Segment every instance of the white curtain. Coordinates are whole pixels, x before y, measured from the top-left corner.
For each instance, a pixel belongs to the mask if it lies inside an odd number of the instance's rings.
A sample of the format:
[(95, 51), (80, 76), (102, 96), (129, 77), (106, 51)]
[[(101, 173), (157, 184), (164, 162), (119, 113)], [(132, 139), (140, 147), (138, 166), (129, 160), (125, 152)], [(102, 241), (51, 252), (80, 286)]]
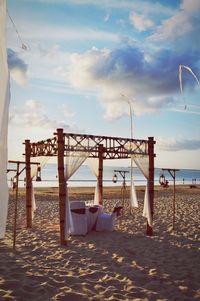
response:
[[(97, 158), (88, 158), (87, 161), (87, 163), (91, 171), (92, 171), (96, 178), (98, 178), (99, 161), (99, 159)], [(99, 192), (99, 188), (98, 181), (97, 181), (95, 189), (94, 200), (94, 204), (97, 205), (99, 204), (99, 199), (100, 197)]]
[(65, 239), (67, 239), (69, 234), (69, 233), (73, 233), (73, 224), (70, 207), (69, 202), (68, 193), (68, 189), (67, 182), (70, 178), (83, 163), (86, 159), (88, 157), (88, 153), (83, 151), (84, 152), (79, 151), (81, 152), (69, 152), (66, 158), (65, 159), (65, 173), (66, 187), (66, 191), (65, 210), (65, 221), (66, 219), (65, 228)]
[(150, 205), (149, 189), (148, 185), (149, 175), (149, 160), (148, 156), (136, 155), (131, 155), (132, 160), (134, 161), (136, 165), (141, 171), (147, 180), (147, 183), (145, 191), (144, 203), (143, 212), (143, 216), (147, 218), (149, 226), (152, 226), (152, 217)]
[(7, 181), (7, 142), (8, 124), (8, 120), (10, 97), (10, 87), (9, 74), (7, 62), (6, 41), (5, 33), (6, 11), (6, 0), (1, 0), (0, 3), (0, 239), (4, 238), (5, 234), (7, 217), (8, 203), (8, 197), (9, 197)]
[(131, 207), (135, 207), (138, 208), (138, 202), (137, 198), (136, 191), (134, 183), (133, 174), (133, 161), (131, 157), (131, 180), (130, 195), (130, 199)]
[[(133, 172), (133, 158), (131, 155), (131, 177), (130, 194), (130, 199), (131, 207), (135, 207), (138, 208), (138, 202), (137, 198), (136, 191), (134, 183)], [(132, 151), (133, 146), (131, 142), (129, 142), (123, 147), (126, 147), (124, 148), (130, 152)]]
[[(35, 195), (34, 192), (33, 182), (32, 182), (35, 176), (37, 175), (38, 165), (35, 164), (31, 166), (31, 196), (32, 212), (32, 220), (34, 217), (34, 213), (36, 209)], [(42, 169), (46, 164), (49, 159), (49, 157), (40, 157), (42, 158), (37, 158), (37, 162), (41, 165), (39, 165), (41, 169), (42, 171)], [(33, 161), (36, 162), (36, 160)]]

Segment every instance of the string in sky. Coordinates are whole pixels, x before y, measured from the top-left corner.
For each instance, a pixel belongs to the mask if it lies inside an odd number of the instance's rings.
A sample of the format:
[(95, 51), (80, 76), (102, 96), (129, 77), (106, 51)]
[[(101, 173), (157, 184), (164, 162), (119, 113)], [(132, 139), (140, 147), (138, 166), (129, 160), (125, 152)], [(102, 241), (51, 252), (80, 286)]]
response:
[(27, 51), (29, 47), (23, 42), (18, 30), (15, 24), (8, 11), (7, 9), (7, 14), (9, 18), (12, 23), (18, 38), (21, 44), (21, 48), (26, 51), (26, 49)]

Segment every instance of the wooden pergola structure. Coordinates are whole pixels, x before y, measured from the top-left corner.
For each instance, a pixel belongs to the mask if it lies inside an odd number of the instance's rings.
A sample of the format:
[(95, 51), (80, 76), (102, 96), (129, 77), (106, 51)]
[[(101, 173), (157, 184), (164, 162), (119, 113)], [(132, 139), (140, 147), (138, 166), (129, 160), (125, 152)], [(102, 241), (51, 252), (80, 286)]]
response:
[[(66, 245), (65, 235), (65, 210), (66, 188), (66, 182), (64, 172), (64, 158), (68, 156), (72, 151), (75, 155), (76, 152), (87, 152), (89, 158), (98, 158), (99, 162), (98, 171), (98, 178), (97, 178), (100, 194), (100, 204), (102, 204), (103, 196), (103, 160), (126, 159), (133, 155), (148, 156), (149, 160), (149, 186), (150, 206), (152, 215), (153, 217), (154, 189), (154, 146), (155, 142), (153, 137), (149, 137), (148, 140), (144, 140), (124, 138), (115, 137), (99, 136), (81, 134), (65, 133), (64, 134), (63, 129), (58, 129), (53, 138), (33, 143), (29, 140), (25, 140), (25, 151), (26, 173), (26, 199), (27, 227), (32, 227), (32, 215), (31, 192), (31, 157), (46, 156), (57, 156), (58, 168), (59, 194), (60, 231), (60, 237), (61, 245)], [(149, 226), (147, 221), (147, 235), (151, 236), (153, 233), (152, 227)], [(128, 148), (127, 145), (131, 145), (131, 148)]]

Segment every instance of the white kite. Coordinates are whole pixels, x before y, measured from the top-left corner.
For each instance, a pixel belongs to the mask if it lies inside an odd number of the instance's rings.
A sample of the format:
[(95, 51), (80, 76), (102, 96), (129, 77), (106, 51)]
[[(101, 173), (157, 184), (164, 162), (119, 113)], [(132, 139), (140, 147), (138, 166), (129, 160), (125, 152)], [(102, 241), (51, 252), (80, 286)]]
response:
[[(197, 77), (190, 67), (183, 65), (179, 65), (179, 76), (180, 88), (181, 94), (183, 94), (183, 90), (182, 77), (182, 69), (184, 68), (190, 72), (193, 76), (197, 82), (200, 87), (200, 83)], [(185, 105), (185, 110), (187, 107), (185, 103)]]

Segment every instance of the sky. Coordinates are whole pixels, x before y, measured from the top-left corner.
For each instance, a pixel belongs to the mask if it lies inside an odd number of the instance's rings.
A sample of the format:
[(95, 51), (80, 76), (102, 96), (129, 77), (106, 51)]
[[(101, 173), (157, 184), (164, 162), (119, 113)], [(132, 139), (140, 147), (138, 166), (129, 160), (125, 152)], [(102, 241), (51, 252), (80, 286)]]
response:
[[(133, 127), (133, 139), (143, 139), (154, 136), (155, 142), (155, 166), (163, 168), (180, 168), (200, 169), (200, 87), (194, 76), (186, 68), (182, 67), (182, 94), (180, 89), (179, 76), (179, 66), (183, 65), (190, 68), (199, 80), (200, 78), (200, 0), (151, 0), (147, 1), (133, 0), (7, 0), (7, 24), (6, 28), (9, 67), (11, 76), (11, 94), (8, 141), (8, 150), (9, 160), (21, 160), (24, 152), (23, 140), (28, 139), (34, 142), (52, 137), (56, 129), (62, 127), (67, 132), (85, 134), (102, 135), (129, 138), (131, 134), (131, 126), (130, 109), (132, 113)], [(111, 163), (119, 166), (119, 162), (115, 161)]]

